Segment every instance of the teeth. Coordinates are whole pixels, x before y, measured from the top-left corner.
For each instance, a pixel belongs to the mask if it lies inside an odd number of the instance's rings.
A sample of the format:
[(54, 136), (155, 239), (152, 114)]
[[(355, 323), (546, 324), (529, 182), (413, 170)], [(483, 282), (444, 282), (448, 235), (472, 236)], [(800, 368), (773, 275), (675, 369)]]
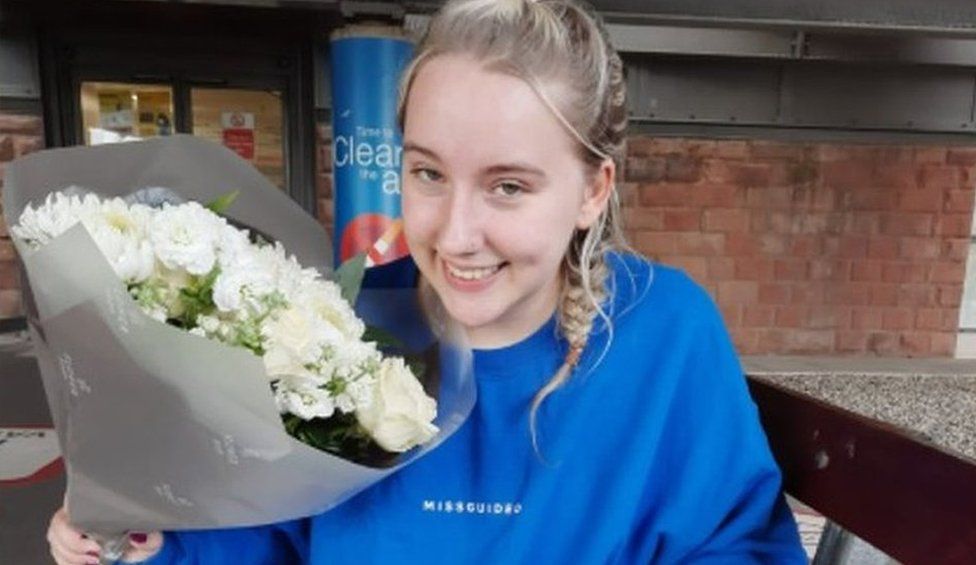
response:
[(450, 265), (448, 265), (449, 272), (456, 277), (465, 280), (479, 280), (491, 275), (500, 269), (501, 265), (490, 266), (492, 267), (469, 269), (460, 269)]

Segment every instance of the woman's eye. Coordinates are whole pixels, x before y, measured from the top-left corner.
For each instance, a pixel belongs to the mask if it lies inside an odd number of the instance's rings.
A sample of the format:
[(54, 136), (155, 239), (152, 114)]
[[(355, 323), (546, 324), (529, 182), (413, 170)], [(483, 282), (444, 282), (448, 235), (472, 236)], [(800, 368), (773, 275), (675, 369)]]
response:
[(422, 181), (429, 182), (438, 182), (443, 178), (441, 174), (434, 170), (427, 168), (417, 168), (412, 171), (413, 175)]
[(524, 187), (518, 183), (510, 182), (501, 182), (494, 187), (494, 192), (497, 194), (508, 197), (514, 197), (524, 192)]

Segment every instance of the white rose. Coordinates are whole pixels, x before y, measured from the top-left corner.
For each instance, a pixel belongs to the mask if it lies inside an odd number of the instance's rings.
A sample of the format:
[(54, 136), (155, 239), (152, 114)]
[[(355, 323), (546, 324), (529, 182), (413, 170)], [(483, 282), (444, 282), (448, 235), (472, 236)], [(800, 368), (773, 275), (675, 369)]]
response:
[(388, 358), (383, 360), (374, 385), (372, 403), (356, 411), (357, 420), (381, 447), (392, 452), (402, 452), (428, 441), (436, 435), (438, 428), (431, 423), (436, 416), (436, 401), (425, 394), (420, 383), (414, 376), (401, 358)]
[(209, 272), (216, 262), (216, 253), (222, 225), (219, 217), (195, 202), (190, 202), (177, 206), (166, 205), (153, 216), (150, 238), (157, 257), (167, 267), (171, 269), (181, 268), (194, 275), (203, 275)]

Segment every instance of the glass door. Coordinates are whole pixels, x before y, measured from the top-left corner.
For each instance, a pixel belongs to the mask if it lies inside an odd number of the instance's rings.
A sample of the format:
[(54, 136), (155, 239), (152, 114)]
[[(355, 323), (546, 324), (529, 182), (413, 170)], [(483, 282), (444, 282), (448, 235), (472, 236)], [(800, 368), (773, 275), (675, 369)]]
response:
[(236, 88), (194, 87), (190, 88), (190, 133), (224, 145), (252, 164), (275, 185), (285, 190), (288, 184), (286, 151), (285, 108), (281, 90), (267, 90)]
[(165, 84), (149, 84), (114, 82), (86, 81), (81, 83), (80, 94), (80, 103), (84, 144), (89, 145), (142, 139), (172, 134), (173, 130), (174, 110), (174, 94), (172, 86)]

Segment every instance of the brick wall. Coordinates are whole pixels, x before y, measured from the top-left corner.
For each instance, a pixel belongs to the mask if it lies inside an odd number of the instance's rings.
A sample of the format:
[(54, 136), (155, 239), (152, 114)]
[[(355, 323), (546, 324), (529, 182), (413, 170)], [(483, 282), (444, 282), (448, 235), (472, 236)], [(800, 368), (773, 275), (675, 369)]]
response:
[[(0, 112), (0, 196), (2, 196), (3, 169), (5, 164), (16, 158), (44, 147), (43, 123), (40, 117), (29, 115), (22, 115)], [(20, 296), (20, 279), (13, 245), (10, 240), (8, 230), (2, 216), (2, 203), (0, 203), (0, 319), (21, 316), (22, 312)]]
[(636, 137), (629, 144), (625, 183), (621, 186), (628, 234), (637, 250), (685, 270), (714, 294), (741, 354), (850, 354), (896, 356), (952, 356), (968, 248), (976, 173), (976, 148), (700, 140)]
[[(976, 148), (653, 138), (637, 136), (630, 139), (624, 182), (619, 183), (628, 237), (637, 251), (683, 269), (713, 293), (741, 354), (842, 354), (896, 356), (952, 356), (968, 250), (976, 176)], [(0, 164), (41, 146), (41, 123), (37, 117), (0, 115)], [(329, 125), (317, 125), (316, 191), (319, 219), (330, 234), (334, 222)], [(0, 223), (0, 318), (20, 315), (20, 300), (13, 251), (5, 227)]]

